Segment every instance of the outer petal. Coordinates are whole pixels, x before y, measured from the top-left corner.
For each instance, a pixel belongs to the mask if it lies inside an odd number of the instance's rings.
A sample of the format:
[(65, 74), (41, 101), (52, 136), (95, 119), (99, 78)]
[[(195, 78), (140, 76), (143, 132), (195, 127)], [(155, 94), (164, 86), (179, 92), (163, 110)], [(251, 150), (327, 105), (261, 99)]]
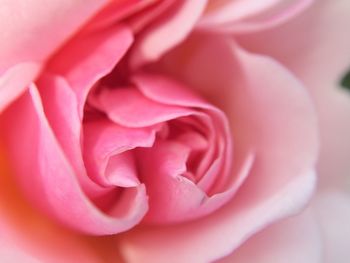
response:
[(230, 33), (245, 32), (258, 31), (277, 26), (293, 18), (307, 8), (315, 0), (267, 0), (263, 1), (245, 0), (228, 1), (212, 0), (209, 4), (203, 17), (198, 24), (198, 27), (205, 30)]
[(7, 263), (16, 262), (20, 262), (35, 263), (39, 263), (40, 261), (29, 255), (25, 253), (20, 249), (14, 246), (5, 245), (2, 243), (0, 243), (0, 258), (1, 262), (9, 262)]
[[(322, 262), (323, 249), (321, 239), (320, 230), (315, 216), (311, 211), (307, 210), (301, 214), (274, 224), (266, 229), (255, 235), (229, 256), (217, 262), (218, 263), (269, 263), (273, 262), (284, 263), (318, 263)], [(339, 261), (329, 261), (332, 262), (341, 262)]]
[(259, 33), (239, 37), (241, 44), (255, 52), (266, 54), (276, 58), (293, 71), (296, 76), (304, 82), (311, 93), (316, 106), (319, 118), (321, 135), (321, 155), (319, 160), (320, 182), (321, 187), (344, 187), (344, 179), (348, 180), (346, 186), (350, 187), (350, 181), (348, 175), (350, 168), (348, 157), (350, 153), (350, 141), (347, 136), (350, 132), (350, 122), (345, 121), (350, 113), (350, 98), (349, 94), (339, 89), (340, 78), (350, 69), (350, 34), (346, 34), (350, 25), (350, 18), (348, 14), (350, 7), (350, 1), (319, 0), (313, 6), (301, 16), (280, 27)]
[[(196, 70), (201, 69), (202, 83), (207, 90), (202, 90), (204, 94), (219, 94), (215, 97), (224, 96), (223, 104), (230, 118), (238, 147), (254, 146), (257, 154), (252, 172), (230, 204), (205, 218), (191, 223), (174, 226), (137, 229), (125, 235), (121, 241), (124, 254), (129, 262), (147, 261), (152, 262), (208, 262), (229, 254), (249, 237), (270, 223), (297, 212), (309, 199), (315, 183), (314, 166), (317, 154), (317, 132), (314, 112), (307, 94), (298, 81), (278, 63), (268, 58), (248, 53), (219, 38), (205, 48), (205, 52), (198, 54), (197, 61), (218, 61), (225, 64), (217, 65), (190, 63), (192, 58), (194, 62), (196, 57), (188, 57), (187, 71), (196, 75)], [(224, 69), (223, 81), (225, 85), (209, 85), (205, 78), (214, 67)], [(178, 251), (176, 258), (172, 257), (174, 251)], [(202, 251), (194, 254), (193, 251)], [(187, 69), (179, 67), (177, 69)]]
[(350, 218), (350, 194), (338, 191), (330, 191), (318, 194), (315, 199), (312, 207), (320, 225), (324, 246), (324, 262), (329, 263), (335, 262), (340, 263), (346, 263), (350, 256), (349, 246), (350, 242), (350, 230), (349, 226)]
[(0, 55), (1, 59), (0, 64), (0, 74), (9, 67), (21, 62), (29, 61), (38, 62), (42, 62), (60, 46), (95, 13), (106, 4), (107, 0), (79, 0), (75, 1), (67, 0), (20, 0), (16, 1), (8, 0), (3, 0), (1, 3), (0, 15), (1, 19), (0, 28)]
[(0, 262), (78, 262), (99, 263), (108, 258), (113, 258), (114, 262), (119, 258), (117, 251), (109, 245), (113, 241), (109, 238), (100, 239), (87, 237), (76, 233), (56, 224), (38, 212), (30, 206), (27, 199), (23, 196), (14, 179), (12, 172), (7, 163), (7, 159), (1, 150), (0, 155)]
[(173, 47), (181, 42), (191, 31), (205, 7), (207, 0), (197, 1), (191, 1), (181, 0), (174, 4), (171, 8), (155, 21), (153, 25), (140, 36), (132, 55), (130, 65), (135, 68), (141, 66), (150, 61), (154, 61)]
[(1, 77), (0, 75), (0, 112), (10, 103), (20, 95), (36, 76), (39, 72), (40, 68), (40, 65), (36, 63), (22, 63), (14, 66), (5, 71)]

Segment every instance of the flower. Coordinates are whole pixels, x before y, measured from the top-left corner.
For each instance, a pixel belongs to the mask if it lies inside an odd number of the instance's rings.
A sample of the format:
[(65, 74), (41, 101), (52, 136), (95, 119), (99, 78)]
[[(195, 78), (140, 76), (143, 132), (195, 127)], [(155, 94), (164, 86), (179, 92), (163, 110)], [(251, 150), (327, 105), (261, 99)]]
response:
[[(337, 255), (330, 240), (337, 240), (340, 250), (350, 235), (346, 234), (340, 238), (324, 209), (335, 203), (348, 209), (344, 201), (348, 197), (340, 191), (343, 182), (342, 173), (349, 170), (346, 164), (335, 165), (334, 157), (350, 149), (347, 145), (331, 148), (335, 136), (328, 129), (329, 121), (339, 122), (333, 115), (329, 119), (325, 99), (334, 99), (334, 111), (348, 107), (347, 95), (329, 87), (336, 84), (348, 66), (349, 58), (343, 55), (350, 40), (337, 31), (330, 39), (326, 27), (337, 28), (345, 25), (346, 15), (340, 15), (338, 20), (328, 8), (329, 1), (267, 1), (259, 3), (252, 1), (131, 1), (54, 1), (36, 8), (20, 1), (5, 3), (4, 22), (14, 9), (21, 12), (17, 23), (11, 23), (5, 32), (7, 41), (0, 47), (4, 59), (0, 65), (1, 79), (0, 85), (1, 133), (5, 172), (3, 194), (9, 205), (0, 209), (0, 224), (7, 253), (0, 251), (0, 256), (6, 260), (13, 255), (23, 262), (34, 260), (76, 262), (210, 262), (222, 259), (228, 262), (258, 262), (267, 258), (290, 259), (294, 262), (318, 262), (323, 256), (332, 263)], [(319, 60), (337, 45), (340, 53), (329, 59), (330, 65), (322, 75)], [(309, 208), (300, 212), (310, 200), (315, 188), (316, 171), (322, 176)], [(306, 252), (300, 257), (292, 257), (294, 249), (302, 245)], [(338, 180), (328, 178), (334, 167), (340, 167)], [(296, 231), (308, 233), (308, 238), (300, 242)], [(333, 10), (346, 10), (338, 0)], [(309, 28), (314, 34), (304, 35), (301, 27)], [(319, 49), (310, 48), (328, 38)], [(292, 43), (285, 35), (294, 37), (297, 43)], [(319, 249), (323, 241), (327, 245), (324, 250)], [(333, 191), (329, 191), (329, 180), (333, 185)], [(23, 221), (23, 215), (27, 215), (29, 223)], [(319, 142), (322, 147), (319, 160)], [(321, 84), (328, 88), (318, 88)]]

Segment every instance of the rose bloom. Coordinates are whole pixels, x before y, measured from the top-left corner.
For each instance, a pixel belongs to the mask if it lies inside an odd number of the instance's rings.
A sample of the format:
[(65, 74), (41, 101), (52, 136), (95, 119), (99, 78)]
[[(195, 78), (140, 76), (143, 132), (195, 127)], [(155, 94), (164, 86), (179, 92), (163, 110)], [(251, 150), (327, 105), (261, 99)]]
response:
[(350, 152), (349, 93), (339, 85), (350, 67), (349, 0), (267, 0), (263, 1), (235, 0), (153, 0), (75, 0), (3, 0), (0, 9), (0, 104), (1, 150), (0, 203), (0, 262), (239, 262), (246, 263), (291, 262), (295, 263), (348, 262), (350, 234), (349, 157)]

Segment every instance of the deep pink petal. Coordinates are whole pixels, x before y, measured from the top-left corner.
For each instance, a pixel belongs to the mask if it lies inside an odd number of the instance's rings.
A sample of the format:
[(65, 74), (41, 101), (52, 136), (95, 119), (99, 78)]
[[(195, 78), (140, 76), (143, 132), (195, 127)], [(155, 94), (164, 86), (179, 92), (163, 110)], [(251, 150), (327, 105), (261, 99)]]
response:
[(166, 121), (180, 117), (191, 115), (195, 111), (183, 107), (166, 105), (153, 101), (147, 98), (139, 91), (135, 88), (118, 88), (114, 89), (104, 89), (99, 96), (96, 106), (107, 114), (110, 119), (119, 124), (128, 127), (140, 127), (151, 126)]
[(84, 30), (88, 31), (95, 30), (100, 30), (104, 28), (110, 27), (114, 25), (124, 19), (126, 19), (130, 16), (134, 15), (136, 12), (136, 17), (139, 16), (138, 12), (144, 9), (153, 4), (158, 0), (145, 1), (133, 0), (112, 1), (92, 19)]
[[(141, 186), (127, 193), (121, 200), (117, 200), (109, 212), (110, 216), (104, 213), (95, 207), (83, 192), (79, 185), (73, 169), (67, 160), (54, 135), (44, 114), (39, 95), (36, 89), (33, 85), (29, 91), (3, 116), (3, 125), (8, 128), (4, 130), (11, 156), (11, 160), (15, 165), (18, 177), (25, 192), (32, 202), (66, 225), (78, 230), (94, 234), (111, 234), (123, 231), (130, 228), (139, 222), (147, 210), (147, 205), (144, 186)], [(17, 150), (20, 143), (22, 151)], [(12, 123), (15, 115), (17, 122)]]
[[(51, 74), (44, 73), (37, 82), (38, 87), (42, 100), (44, 111), (50, 126), (65, 154), (69, 163), (73, 168), (81, 187), (86, 193), (94, 195), (105, 191), (88, 178), (86, 174), (81, 148), (81, 121), (79, 117), (78, 106), (78, 102), (74, 92), (67, 82), (63, 77)], [(62, 102), (64, 102), (64, 107), (62, 107)]]
[(50, 60), (49, 70), (64, 77), (72, 88), (77, 97), (79, 114), (82, 119), (84, 105), (89, 91), (98, 80), (110, 72), (123, 56), (130, 46), (133, 40), (133, 37), (130, 30), (124, 26), (115, 25), (115, 26), (96, 32), (92, 32), (76, 36), (57, 54)]
[[(121, 164), (122, 159), (130, 157), (116, 157), (124, 152), (131, 150), (137, 147), (151, 147), (154, 142), (157, 130), (157, 127), (139, 128), (138, 129), (126, 128), (117, 124), (113, 123), (108, 120), (100, 119), (102, 120), (91, 121), (84, 124), (84, 154), (85, 164), (89, 173), (94, 179), (96, 181), (104, 185), (111, 185), (111, 180), (115, 182), (117, 179), (116, 169), (122, 169), (122, 167), (116, 167), (117, 164), (125, 166), (126, 164)], [(129, 172), (132, 172), (133, 168), (128, 165)], [(131, 165), (135, 165), (126, 160)], [(132, 180), (135, 181), (136, 178)]]

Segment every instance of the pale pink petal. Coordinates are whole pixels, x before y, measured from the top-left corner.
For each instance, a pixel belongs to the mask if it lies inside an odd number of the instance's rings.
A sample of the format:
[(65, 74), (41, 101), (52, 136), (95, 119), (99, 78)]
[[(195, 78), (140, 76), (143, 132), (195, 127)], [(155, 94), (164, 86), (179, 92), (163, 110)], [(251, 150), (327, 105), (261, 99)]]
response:
[(8, 245), (0, 239), (0, 260), (1, 262), (10, 263), (22, 262), (31, 263), (40, 263), (40, 260), (33, 257), (34, 256), (29, 255), (26, 253), (21, 249), (13, 245)]
[(67, 81), (77, 96), (79, 115), (81, 119), (83, 115), (83, 110), (88, 93), (94, 84), (101, 78), (110, 72), (123, 56), (130, 46), (133, 40), (132, 32), (125, 26), (116, 25), (97, 32), (83, 33), (75, 37), (62, 49), (52, 59), (48, 67), (49, 71), (63, 76)]
[[(306, 210), (299, 215), (283, 220), (268, 227), (264, 230), (258, 233), (251, 238), (229, 256), (221, 260), (217, 261), (217, 263), (269, 263), (273, 262), (284, 263), (317, 263), (322, 262), (324, 247), (322, 243), (319, 226), (316, 217), (310, 210)], [(342, 262), (334, 260), (329, 262)]]
[(201, 26), (207, 25), (216, 26), (229, 22), (232, 22), (236, 20), (243, 19), (248, 16), (252, 16), (258, 14), (267, 10), (280, 2), (283, 2), (283, 0), (269, 0), (263, 1), (245, 0), (237, 0), (233, 1), (229, 0), (210, 0), (202, 17), (198, 24)]
[(335, 262), (340, 263), (345, 263), (349, 260), (350, 254), (349, 248), (350, 240), (350, 230), (349, 226), (350, 218), (350, 196), (349, 192), (342, 192), (338, 190), (320, 193), (316, 196), (312, 207), (316, 215), (321, 230), (323, 242), (324, 262), (329, 263)]
[(151, 27), (140, 35), (133, 51), (130, 63), (133, 68), (139, 67), (150, 61), (156, 60), (166, 52), (178, 44), (190, 33), (205, 7), (207, 0), (199, 1), (191, 1), (181, 0), (181, 1), (174, 3), (172, 7), (153, 23)]
[[(125, 259), (130, 263), (137, 262), (152, 262), (156, 263), (167, 262), (175, 263), (188, 262), (196, 262), (201, 263), (210, 262), (227, 255), (240, 245), (253, 234), (274, 221), (288, 215), (292, 212), (299, 210), (300, 206), (305, 205), (305, 200), (309, 198), (314, 184), (314, 173), (308, 175), (302, 176), (282, 190), (275, 196), (260, 202), (260, 204), (254, 207), (248, 206), (245, 207), (244, 200), (240, 200), (241, 205), (229, 205), (207, 217), (190, 223), (173, 226), (163, 227), (150, 227), (138, 229), (121, 236), (120, 247)], [(174, 251), (178, 251), (176, 257), (174, 257)], [(296, 197), (295, 193), (300, 193)], [(197, 251), (201, 253), (193, 253)]]
[[(92, 263), (99, 263), (102, 258), (81, 237), (71, 233), (65, 229), (51, 228), (45, 225), (37, 226), (37, 228), (29, 227), (34, 229), (25, 229), (21, 226), (14, 224), (13, 222), (4, 224), (4, 215), (3, 214), (1, 220), (0, 253), (0, 261), (5, 263), (29, 262), (27, 263), (42, 262), (69, 262), (80, 261)], [(27, 220), (27, 223), (35, 223), (30, 220)], [(39, 227), (44, 228), (46, 229), (38, 229)], [(23, 232), (19, 232), (20, 228)]]
[[(124, 195), (115, 201), (107, 215), (95, 206), (83, 192), (79, 185), (73, 169), (59, 145), (44, 114), (40, 98), (35, 86), (32, 86), (29, 91), (3, 115), (3, 125), (7, 127), (4, 131), (6, 137), (11, 159), (23, 189), (32, 202), (48, 213), (66, 225), (80, 231), (98, 235), (105, 234), (112, 234), (126, 230), (132, 227), (140, 221), (147, 210), (147, 205), (144, 187), (142, 185), (133, 191), (129, 191)], [(21, 151), (18, 151), (18, 145), (21, 145)], [(16, 123), (12, 122), (15, 115)]]
[(277, 26), (292, 19), (297, 15), (302, 12), (314, 2), (314, 0), (278, 0), (256, 1), (252, 0), (248, 1), (244, 0), (228, 1), (224, 1), (212, 0), (208, 6), (204, 15), (198, 24), (198, 26), (201, 30), (205, 30), (229, 33), (248, 32), (264, 30), (268, 28)]
[(0, 46), (0, 74), (8, 68), (13, 66), (18, 63), (30, 61), (35, 62), (43, 62), (85, 23), (92, 16), (108, 2), (105, 0), (79, 0), (75, 1), (67, 0), (21, 0), (17, 1), (5, 0), (1, 2), (0, 17), (1, 17), (0, 30), (1, 39)]
[[(128, 262), (166, 262), (170, 259), (174, 262), (209, 262), (229, 254), (251, 236), (268, 225), (280, 219), (296, 213), (307, 203), (313, 191), (315, 183), (314, 167), (317, 155), (317, 131), (314, 111), (310, 100), (303, 86), (282, 66), (270, 58), (249, 53), (236, 46), (228, 39), (216, 38), (192, 58), (187, 56), (186, 68), (177, 68), (210, 78), (215, 67), (223, 69), (222, 81), (224, 85), (218, 85), (213, 80), (202, 78), (203, 94), (213, 94), (215, 101), (221, 96), (223, 105), (231, 121), (231, 125), (238, 150), (238, 155), (249, 146), (255, 150), (256, 156), (252, 170), (238, 192), (228, 205), (206, 217), (190, 223), (173, 226), (135, 229), (124, 236), (121, 242), (122, 250)], [(204, 57), (206, 61), (218, 61), (217, 63), (201, 65), (199, 63)], [(176, 258), (172, 256), (174, 251), (178, 252)], [(189, 82), (192, 75), (187, 74)], [(198, 91), (202, 85), (196, 85)]]
[(0, 75), (0, 112), (10, 104), (14, 100), (21, 95), (32, 81), (38, 74), (40, 70), (41, 66), (36, 63), (32, 63), (26, 62), (28, 63), (21, 63), (14, 66), (8, 69)]
[(346, 34), (350, 24), (350, 18), (348, 14), (350, 7), (350, 1), (319, 0), (307, 12), (290, 22), (277, 28), (256, 34), (242, 36), (238, 39), (245, 47), (256, 52), (273, 56), (293, 71), (295, 75), (305, 83), (311, 94), (317, 109), (321, 134), (321, 153), (319, 161), (320, 183), (321, 187), (344, 187), (344, 179), (348, 188), (350, 187), (350, 181), (347, 176), (350, 169), (350, 163), (348, 159), (350, 152), (350, 141), (348, 137), (350, 130), (349, 122), (344, 121), (350, 115), (350, 97), (347, 92), (340, 90), (340, 80), (350, 68), (350, 34)]

